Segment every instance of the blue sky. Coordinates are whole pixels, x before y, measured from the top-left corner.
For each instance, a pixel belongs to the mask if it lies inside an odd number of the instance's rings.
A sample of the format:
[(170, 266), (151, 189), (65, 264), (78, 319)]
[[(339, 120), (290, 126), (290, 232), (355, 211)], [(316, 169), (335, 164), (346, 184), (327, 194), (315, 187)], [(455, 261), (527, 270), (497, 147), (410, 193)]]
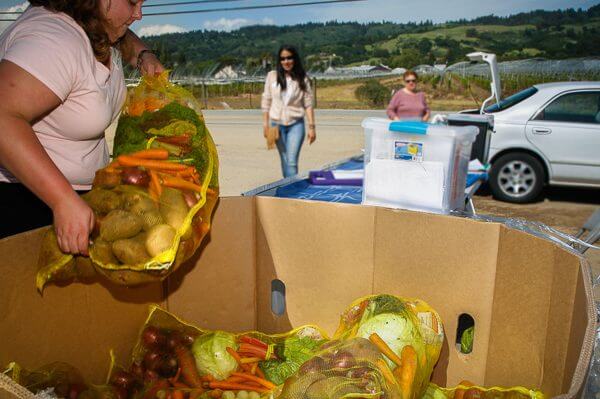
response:
[[(420, 21), (429, 19), (438, 22), (493, 14), (502, 16), (537, 9), (586, 8), (598, 3), (598, 0), (426, 0), (413, 1), (393, 0), (367, 0), (362, 2), (330, 4), (326, 5), (268, 9), (165, 16), (148, 16), (133, 25), (134, 31), (143, 34), (151, 34), (202, 29), (229, 30), (252, 24), (266, 24), (287, 25), (313, 21), (322, 22), (336, 19), (340, 21), (358, 21), (363, 22), (384, 20), (398, 22)], [(145, 7), (143, 12), (148, 13), (172, 10), (189, 10), (223, 8), (257, 5), (263, 5), (301, 2), (306, 0), (234, 0), (225, 2), (181, 6)], [(0, 10), (20, 8), (27, 3), (23, 0), (0, 0)], [(183, 0), (145, 0), (145, 5), (181, 2)]]

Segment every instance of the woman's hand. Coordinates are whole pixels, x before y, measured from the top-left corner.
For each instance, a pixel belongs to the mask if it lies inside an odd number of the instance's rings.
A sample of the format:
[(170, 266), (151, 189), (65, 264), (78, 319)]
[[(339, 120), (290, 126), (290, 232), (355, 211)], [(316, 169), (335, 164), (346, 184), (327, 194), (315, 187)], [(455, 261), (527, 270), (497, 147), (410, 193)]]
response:
[(267, 125), (263, 125), (263, 135), (265, 139), (268, 137), (269, 126)]
[(165, 70), (164, 66), (162, 64), (154, 53), (147, 51), (140, 55), (139, 66), (140, 73), (145, 76), (153, 76), (157, 75), (161, 73)]
[(310, 146), (316, 139), (316, 130), (314, 125), (309, 127), (307, 135), (307, 139)]
[(86, 202), (73, 191), (53, 208), (54, 224), (59, 246), (62, 252), (67, 253), (88, 255), (88, 250), (89, 236), (94, 226), (95, 220), (93, 211)]

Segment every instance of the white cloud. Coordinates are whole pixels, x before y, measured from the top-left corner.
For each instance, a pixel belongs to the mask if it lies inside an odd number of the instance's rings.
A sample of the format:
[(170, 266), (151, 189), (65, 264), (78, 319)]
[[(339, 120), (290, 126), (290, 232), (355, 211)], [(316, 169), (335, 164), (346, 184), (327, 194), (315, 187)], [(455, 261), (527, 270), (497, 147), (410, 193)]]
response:
[(244, 18), (235, 18), (231, 19), (225, 18), (221, 18), (217, 20), (211, 20), (203, 22), (203, 28), (208, 30), (225, 31), (229, 32), (230, 31), (238, 29), (245, 26), (256, 25), (274, 25), (275, 23), (273, 19), (266, 17), (261, 20), (252, 20)]
[(180, 33), (187, 32), (187, 29), (180, 26), (168, 24), (161, 25), (150, 25), (144, 26), (138, 29), (138, 35), (142, 37), (145, 36), (154, 36), (171, 33)]
[[(0, 11), (5, 12), (21, 12), (25, 10), (29, 5), (29, 1), (25, 1), (22, 3), (11, 7), (5, 8), (0, 8)], [(21, 14), (2, 14), (0, 19), (15, 19)], [(0, 21), (0, 33), (6, 29), (12, 22), (6, 21)]]

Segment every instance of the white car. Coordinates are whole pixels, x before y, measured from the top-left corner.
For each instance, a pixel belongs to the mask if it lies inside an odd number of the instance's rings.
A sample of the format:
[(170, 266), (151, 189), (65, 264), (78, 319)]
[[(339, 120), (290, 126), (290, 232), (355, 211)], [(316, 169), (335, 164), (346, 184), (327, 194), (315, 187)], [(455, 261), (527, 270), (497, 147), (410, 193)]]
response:
[(484, 113), (493, 115), (494, 127), (491, 137), (489, 158), (491, 165), (489, 180), (491, 190), (495, 198), (510, 202), (521, 203), (530, 202), (539, 196), (546, 184), (555, 185), (589, 187), (600, 187), (600, 82), (561, 82), (535, 85), (485, 108)]

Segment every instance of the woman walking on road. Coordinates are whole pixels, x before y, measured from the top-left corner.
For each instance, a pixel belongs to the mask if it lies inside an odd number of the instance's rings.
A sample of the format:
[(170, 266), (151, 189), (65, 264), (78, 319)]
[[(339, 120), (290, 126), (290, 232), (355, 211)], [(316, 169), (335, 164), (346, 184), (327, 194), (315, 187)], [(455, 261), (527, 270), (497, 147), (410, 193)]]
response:
[[(313, 94), (309, 80), (304, 70), (297, 51), (293, 46), (285, 45), (278, 50), (278, 62), (276, 70), (268, 73), (266, 78), (261, 107), (263, 112), (263, 127), (265, 139), (268, 135), (270, 127), (277, 126), (279, 130), (279, 138), (276, 143), (281, 161), (282, 172), (284, 177), (292, 176), (298, 174), (298, 160), (300, 151), (305, 135), (310, 145), (316, 140), (315, 122), (313, 104)], [(304, 117), (308, 118), (308, 133), (306, 133)]]
[(418, 78), (416, 72), (409, 70), (404, 73), (403, 77), (405, 85), (403, 89), (397, 91), (390, 102), (387, 108), (387, 114), (390, 119), (395, 120), (418, 120), (427, 121), (430, 116), (430, 110), (426, 102), (425, 93), (416, 91)]

